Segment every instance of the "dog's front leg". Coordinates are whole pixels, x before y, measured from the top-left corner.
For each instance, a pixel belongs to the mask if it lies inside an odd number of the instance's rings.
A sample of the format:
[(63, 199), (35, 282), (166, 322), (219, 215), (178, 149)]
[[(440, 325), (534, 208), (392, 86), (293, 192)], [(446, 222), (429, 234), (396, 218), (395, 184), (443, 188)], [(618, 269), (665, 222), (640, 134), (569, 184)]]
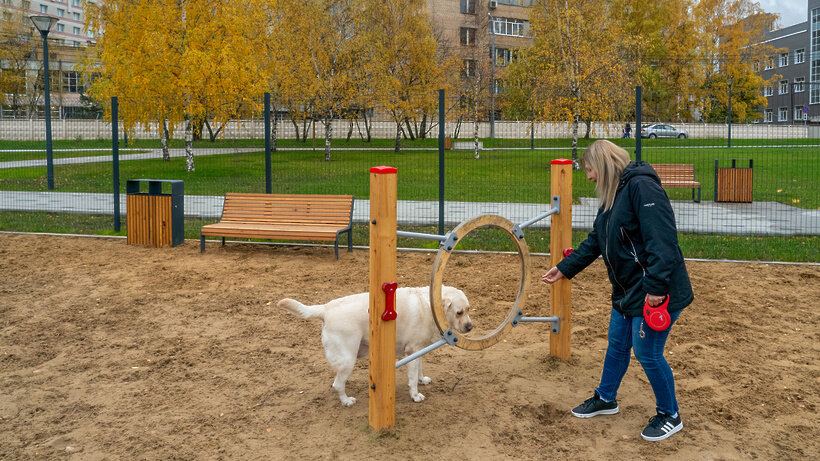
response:
[(420, 358), (416, 361), (418, 361), (418, 371), (417, 378), (419, 383), (426, 385), (431, 383), (431, 378), (424, 376), (423, 371), (423, 367), (421, 358)]
[(408, 383), (410, 390), (410, 395), (414, 402), (421, 402), (425, 397), (424, 395), (418, 392), (418, 384), (421, 371), (421, 358), (413, 360), (407, 364), (408, 372)]

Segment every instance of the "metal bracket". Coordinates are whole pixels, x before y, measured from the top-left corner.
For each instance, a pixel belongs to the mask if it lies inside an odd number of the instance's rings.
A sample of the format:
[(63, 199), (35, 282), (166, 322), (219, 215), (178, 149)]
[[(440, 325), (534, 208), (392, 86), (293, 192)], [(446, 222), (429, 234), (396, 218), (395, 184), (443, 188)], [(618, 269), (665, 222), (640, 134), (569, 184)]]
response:
[(519, 323), (524, 322), (532, 323), (539, 322), (551, 322), (552, 332), (558, 334), (560, 330), (560, 319), (558, 316), (542, 317), (523, 317), (523, 311), (519, 310), (511, 322), (513, 326), (517, 326)]
[(445, 234), (445, 238), (441, 245), (442, 248), (448, 253), (452, 251), (455, 246), (458, 240), (458, 236), (452, 231)]

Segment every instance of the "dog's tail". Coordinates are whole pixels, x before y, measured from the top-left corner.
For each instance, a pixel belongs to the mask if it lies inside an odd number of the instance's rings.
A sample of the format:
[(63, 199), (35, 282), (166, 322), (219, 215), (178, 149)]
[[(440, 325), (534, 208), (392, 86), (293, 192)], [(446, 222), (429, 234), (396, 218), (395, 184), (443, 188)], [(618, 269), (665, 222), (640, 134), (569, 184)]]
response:
[(280, 308), (283, 308), (302, 318), (308, 319), (315, 318), (324, 319), (324, 305), (311, 306), (307, 306), (293, 299), (286, 298), (279, 301), (277, 304)]

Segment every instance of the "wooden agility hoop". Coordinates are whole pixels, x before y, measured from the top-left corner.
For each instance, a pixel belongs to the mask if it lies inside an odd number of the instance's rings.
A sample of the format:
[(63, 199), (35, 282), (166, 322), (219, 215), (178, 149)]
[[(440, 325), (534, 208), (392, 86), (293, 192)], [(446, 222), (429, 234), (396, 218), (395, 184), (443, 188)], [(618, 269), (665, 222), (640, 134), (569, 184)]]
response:
[(439, 330), (443, 335), (449, 328), (457, 338), (453, 345), (462, 349), (473, 351), (482, 350), (496, 344), (513, 326), (511, 322), (526, 301), (526, 296), (529, 286), (529, 250), (522, 233), (516, 234), (514, 224), (506, 218), (496, 215), (481, 215), (459, 224), (452, 232), (456, 237), (456, 245), (470, 232), (480, 227), (488, 226), (502, 229), (510, 236), (514, 243), (521, 261), (521, 281), (516, 299), (512, 307), (502, 323), (489, 334), (475, 338), (464, 335), (450, 328), (444, 313), (442, 295), (442, 285), (443, 273), (452, 251), (455, 246), (449, 250), (442, 246), (439, 250), (433, 268), (430, 289), (430, 300), (433, 317)]

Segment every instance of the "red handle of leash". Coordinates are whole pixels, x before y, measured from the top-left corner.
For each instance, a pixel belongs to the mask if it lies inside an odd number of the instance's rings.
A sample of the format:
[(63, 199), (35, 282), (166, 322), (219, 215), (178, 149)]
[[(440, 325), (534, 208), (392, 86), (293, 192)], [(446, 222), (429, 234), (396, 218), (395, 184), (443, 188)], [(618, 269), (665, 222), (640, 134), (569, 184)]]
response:
[(667, 310), (669, 302), (669, 295), (667, 295), (663, 303), (655, 307), (651, 306), (646, 301), (643, 310), (645, 320), (649, 327), (657, 331), (663, 331), (670, 327), (671, 322), (671, 318)]

